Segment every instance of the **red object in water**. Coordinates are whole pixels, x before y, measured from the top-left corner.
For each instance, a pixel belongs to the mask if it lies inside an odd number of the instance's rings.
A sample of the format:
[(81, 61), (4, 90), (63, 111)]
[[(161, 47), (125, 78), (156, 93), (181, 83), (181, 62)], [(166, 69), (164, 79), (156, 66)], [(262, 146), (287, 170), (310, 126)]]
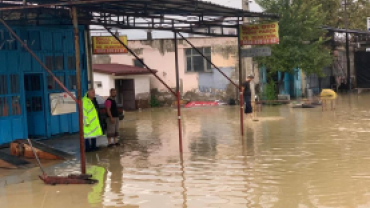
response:
[(185, 108), (197, 107), (210, 106), (217, 106), (220, 104), (216, 101), (193, 101), (189, 102), (189, 103), (185, 105)]

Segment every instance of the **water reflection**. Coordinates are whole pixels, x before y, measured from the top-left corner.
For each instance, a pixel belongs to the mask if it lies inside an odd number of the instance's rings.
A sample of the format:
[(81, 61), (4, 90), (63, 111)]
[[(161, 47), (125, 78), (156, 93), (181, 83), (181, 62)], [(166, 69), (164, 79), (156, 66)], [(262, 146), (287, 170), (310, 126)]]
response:
[[(128, 114), (126, 120), (122, 125), (122, 146), (87, 154), (88, 167), (101, 182), (95, 186), (45, 186), (37, 179), (38, 169), (20, 170), (17, 175), (0, 178), (0, 197), (1, 207), (69, 207), (137, 207), (144, 208), (195, 207), (275, 207), (279, 208), (294, 207), (370, 207), (370, 172), (368, 151), (370, 147), (368, 140), (370, 131), (370, 112), (368, 106), (370, 95), (343, 96), (338, 99), (336, 112), (322, 112), (321, 108), (313, 109), (292, 109), (286, 106), (265, 107), (258, 122), (246, 121), (245, 135), (240, 137), (238, 108), (230, 107), (190, 109), (184, 109), (183, 121), (184, 129), (184, 153), (179, 155), (178, 140), (177, 117), (175, 109), (159, 109)], [(78, 160), (55, 165), (51, 164), (46, 170), (52, 174), (68, 174), (79, 170)], [(75, 152), (75, 143), (67, 147)]]

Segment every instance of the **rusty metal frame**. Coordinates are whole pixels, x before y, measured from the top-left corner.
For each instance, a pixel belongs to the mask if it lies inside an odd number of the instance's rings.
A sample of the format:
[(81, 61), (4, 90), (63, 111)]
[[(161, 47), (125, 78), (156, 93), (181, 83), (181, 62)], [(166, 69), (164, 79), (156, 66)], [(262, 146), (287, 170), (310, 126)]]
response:
[[(0, 17), (7, 21), (11, 21), (11, 25), (18, 24), (38, 24), (43, 20), (49, 20), (39, 16), (40, 11), (51, 15), (55, 14), (56, 20), (61, 11), (69, 12), (73, 5), (78, 9), (78, 18), (80, 24), (91, 25), (99, 25), (105, 27), (115, 27), (123, 29), (145, 29), (175, 31), (217, 37), (237, 37), (237, 34), (225, 34), (224, 29), (232, 28), (237, 30), (237, 25), (243, 22), (244, 17), (254, 18), (258, 21), (264, 19), (275, 19), (279, 16), (274, 14), (250, 12), (239, 9), (234, 9), (197, 0), (93, 0), (78, 0), (74, 1), (52, 0), (28, 0), (28, 4), (24, 5), (22, 0), (4, 1), (0, 5)], [(5, 18), (12, 13), (21, 13), (24, 18), (17, 19), (15, 18)], [(67, 19), (64, 15), (64, 19), (60, 19), (61, 24)], [(211, 29), (216, 29), (217, 33), (212, 33)], [(33, 16), (23, 15), (33, 13)]]
[[(177, 99), (179, 121), (180, 143), (180, 152), (182, 152), (182, 142), (179, 83), (178, 66), (178, 60), (176, 63), (176, 77), (177, 83), (176, 92), (169, 87), (166, 83), (155, 74), (155, 72), (144, 63), (109, 29), (113, 27), (125, 29), (149, 29), (173, 31), (175, 34), (175, 41), (178, 39), (176, 33), (183, 32), (218, 37), (238, 37), (238, 33), (234, 34), (224, 34), (224, 28), (231, 28), (238, 29), (244, 17), (257, 18), (277, 19), (278, 15), (274, 14), (258, 13), (250, 12), (239, 9), (234, 9), (205, 2), (197, 0), (89, 0), (78, 0), (74, 1), (54, 0), (29, 0), (26, 2), (22, 0), (16, 0), (14, 1), (0, 1), (0, 21), (12, 34), (21, 44), (53, 78), (77, 103), (79, 107), (79, 120), (81, 163), (81, 171), (83, 175), (86, 171), (86, 165), (84, 147), (82, 116), (82, 97), (80, 77), (81, 74), (80, 63), (78, 23), (86, 25), (99, 25), (103, 27), (136, 57)], [(78, 95), (76, 99), (68, 90), (54, 75), (36, 55), (27, 46), (8, 25), (5, 21), (9, 21), (13, 25), (46, 25), (55, 23), (40, 22), (50, 20), (47, 18), (43, 18), (38, 14), (42, 11), (48, 13), (54, 17), (59, 18), (59, 24), (71, 24), (68, 14), (72, 17), (75, 39), (76, 65), (78, 85)], [(241, 61), (239, 57), (239, 72), (240, 79), (239, 84), (241, 112), (241, 131), (243, 136), (243, 101), (241, 89)], [(172, 18), (168, 16), (193, 17), (195, 20)], [(221, 32), (215, 33), (211, 33), (211, 28), (219, 28)], [(143, 23), (139, 21), (143, 19), (151, 19)], [(206, 29), (206, 31), (200, 31), (195, 29)], [(230, 78), (227, 79), (237, 86)], [(222, 73), (213, 63), (212, 65)], [(19, 18), (14, 18), (13, 14)], [(240, 45), (239, 48), (239, 55), (240, 57)], [(175, 53), (177, 59), (178, 54)]]

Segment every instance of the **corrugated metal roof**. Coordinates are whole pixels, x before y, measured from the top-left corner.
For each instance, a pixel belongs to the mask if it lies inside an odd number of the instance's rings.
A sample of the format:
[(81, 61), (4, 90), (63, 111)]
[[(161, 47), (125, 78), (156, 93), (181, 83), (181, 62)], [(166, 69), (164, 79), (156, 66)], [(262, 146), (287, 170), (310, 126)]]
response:
[[(93, 64), (93, 71), (96, 72), (114, 75), (115, 76), (135, 75), (146, 74), (150, 74), (149, 70), (145, 69), (147, 68), (142, 68), (129, 65), (121, 64)], [(156, 72), (157, 72), (157, 70), (153, 70)]]
[[(80, 0), (69, 3), (65, 0), (28, 0), (27, 2), (35, 4), (52, 4), (66, 6), (69, 4), (73, 4), (79, 8), (89, 12), (104, 12), (108, 14), (118, 14), (124, 12), (128, 14), (155, 15), (173, 15), (196, 16), (214, 16), (237, 17), (270, 17), (275, 18), (279, 16), (276, 14), (272, 14), (244, 11), (246, 10), (232, 8), (198, 0), (98, 0), (94, 1), (90, 0)], [(20, 0), (15, 0), (11, 1), (3, 1), (5, 2), (20, 5), (24, 1)]]

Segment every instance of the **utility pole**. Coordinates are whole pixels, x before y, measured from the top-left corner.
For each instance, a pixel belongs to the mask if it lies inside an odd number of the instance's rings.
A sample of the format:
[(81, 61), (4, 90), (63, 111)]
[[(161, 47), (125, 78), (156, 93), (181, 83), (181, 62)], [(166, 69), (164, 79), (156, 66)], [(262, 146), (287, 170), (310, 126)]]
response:
[(349, 36), (348, 29), (349, 25), (347, 9), (347, 0), (344, 0), (345, 15), (345, 19), (346, 35), (346, 50), (347, 68), (347, 77), (348, 91), (352, 90), (351, 89), (351, 74), (350, 65), (349, 42)]
[[(243, 73), (239, 76), (241, 76), (244, 81), (246, 77), (246, 73), (247, 73), (252, 70), (252, 68), (253, 58), (242, 58), (242, 67), (244, 67), (244, 71), (242, 68)], [(242, 0), (242, 9), (246, 11), (250, 11), (250, 3), (252, 3), (252, 1), (250, 0)], [(249, 18), (243, 18), (243, 24), (251, 23)], [(245, 46), (243, 47), (250, 48), (251, 48), (251, 46)]]

